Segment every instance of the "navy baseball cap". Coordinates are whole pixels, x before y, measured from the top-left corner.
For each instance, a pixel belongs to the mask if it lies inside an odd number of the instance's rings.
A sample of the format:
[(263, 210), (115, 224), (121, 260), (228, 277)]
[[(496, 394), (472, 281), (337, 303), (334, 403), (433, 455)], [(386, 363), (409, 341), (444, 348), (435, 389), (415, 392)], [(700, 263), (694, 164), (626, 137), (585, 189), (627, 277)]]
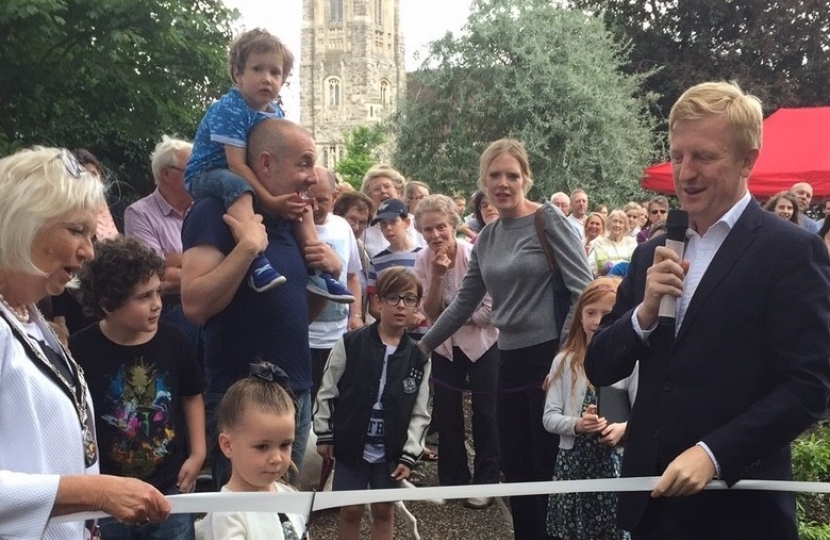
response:
[(381, 221), (386, 220), (393, 220), (397, 217), (405, 218), (409, 216), (409, 211), (407, 206), (401, 199), (390, 198), (381, 202), (377, 210), (377, 215), (371, 220), (371, 225), (375, 225)]

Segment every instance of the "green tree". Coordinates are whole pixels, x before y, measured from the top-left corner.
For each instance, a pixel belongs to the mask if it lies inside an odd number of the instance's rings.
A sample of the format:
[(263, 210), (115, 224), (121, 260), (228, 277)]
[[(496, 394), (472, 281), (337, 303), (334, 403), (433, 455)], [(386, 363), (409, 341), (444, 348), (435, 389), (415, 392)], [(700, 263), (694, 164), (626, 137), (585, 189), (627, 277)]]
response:
[(0, 155), (34, 144), (89, 148), (122, 180), (136, 187), (142, 196), (152, 186), (148, 155), (161, 135), (177, 133), (190, 138), (207, 105), (230, 86), (224, 66), (234, 13), (219, 0), (141, 0), (6, 0), (0, 4), (0, 105)]
[(776, 0), (760, 2), (756, 0), (653, 0), (633, 2), (629, 0), (575, 0), (575, 4), (598, 13), (620, 39), (630, 40), (632, 47), (627, 70), (633, 73), (661, 68), (646, 84), (646, 88), (661, 96), (657, 111), (662, 118), (667, 118), (671, 105), (687, 87), (708, 80), (735, 80), (747, 90), (760, 97), (769, 113), (782, 106), (816, 106), (830, 103), (830, 11), (825, 0)]
[(377, 151), (383, 144), (385, 140), (384, 130), (381, 125), (376, 124), (370, 127), (359, 126), (350, 132), (345, 134), (345, 158), (338, 162), (335, 167), (335, 171), (339, 174), (356, 189), (360, 188), (364, 175), (371, 167), (377, 163)]
[(618, 204), (638, 194), (641, 169), (653, 161), (655, 143), (647, 110), (649, 97), (642, 97), (640, 86), (644, 75), (625, 75), (619, 68), (626, 60), (624, 47), (615, 43), (600, 21), (579, 11), (553, 6), (549, 0), (475, 0), (468, 22), (458, 37), (450, 33), (430, 45), (430, 54), (412, 78), (410, 95), (392, 122), (397, 148), (393, 162), (408, 176), (424, 179), (436, 190), (468, 192), (476, 188), (479, 155), (489, 142), (508, 135), (523, 140), (530, 155), (534, 177), (533, 198), (546, 198), (554, 191), (583, 187), (595, 201)]

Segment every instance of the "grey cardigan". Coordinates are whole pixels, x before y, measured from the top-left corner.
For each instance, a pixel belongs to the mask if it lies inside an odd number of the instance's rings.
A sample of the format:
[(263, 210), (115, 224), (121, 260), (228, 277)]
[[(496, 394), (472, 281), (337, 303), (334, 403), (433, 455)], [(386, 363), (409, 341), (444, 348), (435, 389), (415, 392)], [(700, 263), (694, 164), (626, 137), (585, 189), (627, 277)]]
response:
[[(551, 383), (547, 393), (545, 407), (542, 420), (546, 431), (560, 435), (559, 449), (572, 449), (576, 436), (575, 429), (576, 421), (580, 417), (582, 405), (587, 391), (588, 379), (584, 374), (578, 378), (572, 392), (571, 387), (572, 370), (569, 363), (564, 367), (560, 376)], [(635, 364), (634, 368), (630, 376), (613, 384), (613, 387), (628, 391), (629, 400), (633, 407), (636, 395), (638, 383), (638, 372), (639, 364)], [(560, 352), (555, 358), (552, 364), (550, 374), (551, 378), (560, 363), (570, 357)]]

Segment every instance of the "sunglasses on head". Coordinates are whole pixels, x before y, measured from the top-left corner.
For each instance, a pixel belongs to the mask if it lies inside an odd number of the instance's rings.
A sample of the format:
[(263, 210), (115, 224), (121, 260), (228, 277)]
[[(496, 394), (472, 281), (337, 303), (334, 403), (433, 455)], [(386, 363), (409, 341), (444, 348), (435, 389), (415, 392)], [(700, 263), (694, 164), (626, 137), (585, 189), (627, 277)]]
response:
[(46, 166), (53, 161), (58, 160), (61, 162), (68, 174), (77, 179), (81, 177), (82, 174), (89, 173), (80, 163), (71, 152), (65, 149), (59, 149), (57, 154), (50, 160), (47, 160), (34, 167), (32, 170), (27, 173), (26, 178), (39, 169)]

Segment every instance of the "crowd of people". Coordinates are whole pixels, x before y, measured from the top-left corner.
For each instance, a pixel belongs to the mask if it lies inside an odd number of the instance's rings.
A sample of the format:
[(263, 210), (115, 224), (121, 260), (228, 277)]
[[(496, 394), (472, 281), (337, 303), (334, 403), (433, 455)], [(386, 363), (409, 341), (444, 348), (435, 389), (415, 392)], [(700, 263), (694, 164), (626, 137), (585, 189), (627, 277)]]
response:
[[(758, 100), (728, 83), (697, 84), (678, 99), (669, 119), (669, 142), (678, 201), (690, 218), (683, 257), (663, 245), (669, 202), (664, 196), (590, 212), (588, 192), (555, 193), (543, 205), (528, 198), (534, 175), (523, 143), (509, 137), (492, 142), (480, 156), (477, 192), (440, 194), (384, 164), (371, 168), (356, 191), (316, 163), (316, 144), (307, 131), (284, 118), (276, 100), (294, 58), (276, 37), (256, 29), (241, 36), (231, 45), (229, 71), (234, 87), (208, 110), (192, 142), (164, 136), (149, 158), (156, 188), (124, 211), (123, 230), (106, 205), (100, 165), (89, 152), (37, 147), (0, 159), (0, 509), (0, 537), (62, 539), (105, 538), (306, 539), (306, 516), (281, 513), (212, 512), (195, 523), (189, 514), (171, 514), (166, 495), (193, 492), (199, 472), (209, 465), (215, 491), (290, 492), (313, 428), (319, 455), (334, 465), (333, 490), (388, 489), (417, 478), (419, 460), (437, 459), (441, 486), (660, 475), (658, 486), (650, 493), (522, 495), (509, 500), (515, 539), (797, 538), (791, 492), (700, 492), (715, 477), (732, 484), (744, 478), (789, 479), (789, 442), (825, 413), (830, 389), (830, 226), (808, 217), (813, 189), (803, 181), (768, 201), (765, 213), (747, 192), (747, 178), (760, 152), (761, 110)], [(372, 504), (372, 539), (392, 538), (394, 506)], [(599, 399), (606, 387), (623, 393), (630, 410), (625, 418), (607, 419)], [(338, 537), (359, 539), (363, 506), (341, 508)], [(474, 459), (469, 470), (462, 395), (471, 393)], [(53, 523), (51, 518), (89, 509), (112, 516), (99, 522)], [(676, 298), (674, 324), (658, 324), (658, 309), (665, 298)], [(464, 501), (471, 510), (487, 507), (493, 498), (475, 496)], [(438, 449), (427, 446), (428, 431), (435, 431)]]

